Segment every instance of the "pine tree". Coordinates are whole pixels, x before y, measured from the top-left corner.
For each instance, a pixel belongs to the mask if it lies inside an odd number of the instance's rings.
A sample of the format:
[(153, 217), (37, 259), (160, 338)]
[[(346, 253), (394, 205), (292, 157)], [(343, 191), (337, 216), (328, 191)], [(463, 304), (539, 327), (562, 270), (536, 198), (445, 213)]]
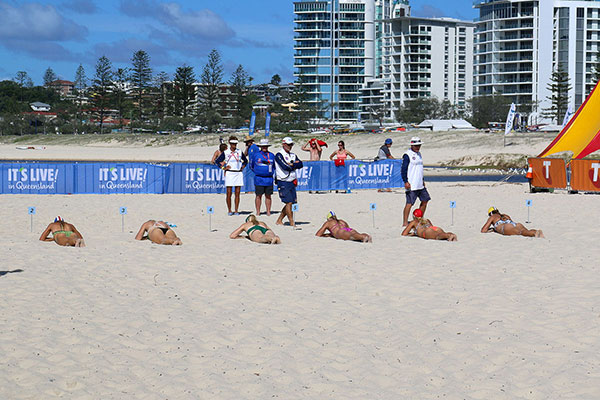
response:
[(281, 78), (279, 74), (276, 74), (272, 76), (270, 84), (277, 86), (280, 86), (281, 82)]
[(104, 117), (109, 103), (108, 92), (112, 84), (112, 65), (108, 57), (102, 56), (97, 61), (95, 69), (95, 74), (93, 80), (93, 88), (94, 92), (92, 96), (92, 100), (94, 103), (99, 114), (100, 128), (100, 133), (103, 134), (103, 127)]
[(122, 128), (123, 124), (122, 121), (128, 105), (126, 88), (129, 81), (129, 72), (130, 72), (128, 68), (117, 68), (113, 73), (112, 92), (115, 106), (118, 111), (119, 115), (119, 128)]
[(204, 67), (201, 76), (201, 84), (199, 88), (199, 99), (201, 103), (201, 116), (210, 131), (211, 129), (220, 122), (221, 116), (216, 108), (218, 105), (220, 87), (218, 86), (222, 84), (223, 76), (223, 67), (221, 63), (221, 56), (217, 50), (213, 49), (209, 54), (207, 63)]
[(58, 79), (58, 77), (54, 72), (51, 67), (48, 67), (44, 74), (43, 78), (44, 86), (48, 87), (50, 84)]
[(551, 92), (551, 96), (546, 98), (551, 101), (551, 106), (543, 110), (542, 116), (554, 120), (558, 124), (561, 122), (568, 108), (569, 100), (569, 92), (571, 88), (568, 72), (564, 70), (562, 64), (558, 64), (557, 68), (552, 73), (547, 89)]
[(166, 115), (171, 115), (173, 112), (173, 108), (171, 102), (168, 98), (168, 89), (166, 84), (170, 79), (169, 74), (163, 71), (162, 71), (154, 76), (152, 84), (154, 88), (153, 92), (154, 96), (152, 113), (156, 116), (158, 125), (160, 125)]
[(235, 94), (236, 99), (235, 106), (235, 115), (236, 119), (235, 123), (238, 125), (242, 123), (244, 119), (248, 117), (251, 113), (252, 106), (251, 102), (251, 98), (248, 94), (248, 86), (251, 80), (251, 78), (242, 65), (239, 65), (233, 73), (229, 82)]
[(84, 67), (80, 64), (76, 71), (74, 81), (74, 86), (75, 94), (77, 98), (77, 124), (79, 124), (81, 120), (81, 111), (84, 99), (88, 85), (88, 79), (86, 75)]
[(191, 109), (195, 103), (195, 98), (196, 98), (194, 85), (196, 79), (193, 67), (184, 64), (183, 66), (177, 68), (174, 79), (174, 91), (175, 113), (187, 119), (190, 107)]
[(143, 96), (144, 92), (150, 85), (152, 78), (152, 70), (150, 67), (150, 57), (145, 51), (139, 50), (133, 54), (132, 59), (131, 80), (136, 94), (139, 120), (143, 120), (144, 112)]

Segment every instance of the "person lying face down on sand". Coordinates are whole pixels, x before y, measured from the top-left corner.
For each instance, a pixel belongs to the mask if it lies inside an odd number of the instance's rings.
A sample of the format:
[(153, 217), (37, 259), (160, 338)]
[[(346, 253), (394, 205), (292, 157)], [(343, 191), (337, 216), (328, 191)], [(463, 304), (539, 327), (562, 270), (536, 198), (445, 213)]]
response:
[(414, 219), (406, 226), (401, 235), (404, 236), (417, 236), (426, 239), (440, 240), (457, 241), (457, 236), (451, 232), (446, 232), (442, 229), (433, 225), (429, 219), (423, 218), (423, 211), (420, 209), (415, 209), (413, 213)]
[(520, 235), (528, 237), (535, 237), (544, 238), (542, 230), (530, 229), (525, 228), (523, 224), (514, 222), (509, 215), (500, 213), (496, 207), (490, 207), (488, 210), (488, 219), (481, 229), (482, 234), (492, 231), (500, 234), (509, 236), (516, 235)]
[[(327, 216), (327, 220), (317, 232), (315, 235), (319, 237), (332, 237), (343, 240), (350, 240), (364, 242), (372, 242), (371, 236), (365, 233), (360, 233), (349, 227), (345, 221), (337, 218), (336, 214), (332, 211), (330, 211)], [(324, 233), (328, 230), (331, 233)]]
[(247, 238), (254, 242), (268, 244), (280, 244), (281, 242), (280, 238), (262, 221), (258, 221), (255, 215), (251, 214), (246, 219), (244, 223), (230, 234), (230, 239), (235, 239), (242, 238), (241, 233), (246, 232), (247, 234)]
[[(168, 224), (163, 221), (150, 220), (142, 224), (134, 240), (139, 240), (150, 239), (154, 244), (175, 245), (182, 245), (182, 242)], [(143, 235), (147, 232), (147, 236)]]
[[(39, 238), (40, 241), (53, 241), (59, 245), (64, 246), (81, 247), (85, 247), (85, 243), (81, 234), (72, 224), (66, 222), (59, 216), (57, 216), (52, 224), (51, 222)], [(48, 237), (50, 233), (52, 233), (52, 238)]]

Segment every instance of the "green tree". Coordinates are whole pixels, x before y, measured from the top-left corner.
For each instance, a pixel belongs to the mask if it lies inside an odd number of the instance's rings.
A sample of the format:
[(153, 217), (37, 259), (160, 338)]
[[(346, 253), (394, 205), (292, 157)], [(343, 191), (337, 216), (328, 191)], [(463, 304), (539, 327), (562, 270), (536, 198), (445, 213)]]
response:
[(272, 85), (279, 86), (281, 83), (281, 78), (279, 74), (274, 74), (276, 75), (273, 75), (270, 82)]
[(397, 114), (398, 119), (403, 122), (410, 123), (419, 123), (427, 119), (434, 119), (438, 118), (440, 111), (440, 103), (436, 97), (421, 97), (415, 99), (405, 100), (403, 105), (400, 108)]
[(100, 133), (103, 134), (103, 128), (104, 118), (109, 105), (109, 95), (108, 97), (109, 90), (112, 86), (112, 80), (113, 76), (112, 71), (112, 65), (108, 57), (102, 56), (97, 61), (95, 69), (95, 74), (93, 80), (93, 92), (92, 99), (99, 117), (99, 123)]
[(554, 120), (558, 124), (560, 124), (568, 108), (569, 100), (569, 92), (571, 88), (568, 72), (564, 70), (562, 64), (558, 64), (557, 68), (552, 73), (547, 89), (551, 92), (551, 96), (546, 98), (551, 101), (551, 106), (542, 110), (542, 116)]
[(133, 54), (132, 59), (131, 79), (137, 99), (138, 117), (140, 121), (143, 119), (145, 109), (144, 106), (144, 100), (143, 96), (145, 91), (149, 86), (152, 79), (152, 70), (150, 66), (150, 57), (144, 50), (139, 50)]
[[(81, 122), (81, 115), (82, 111), (83, 103), (85, 99), (88, 86), (88, 79), (86, 75), (84, 67), (80, 64), (77, 69), (75, 73), (74, 84), (74, 92), (76, 96), (76, 120), (77, 118), (76, 124), (78, 127)], [(77, 132), (77, 129), (74, 131)]]
[(23, 88), (30, 87), (34, 86), (31, 80), (31, 79), (26, 71), (18, 71), (14, 79), (21, 89), (20, 92), (20, 101), (23, 101)]
[(173, 115), (173, 107), (172, 102), (168, 100), (170, 95), (166, 84), (170, 79), (169, 74), (163, 71), (161, 71), (153, 77), (153, 105), (152, 114), (156, 117), (158, 125), (161, 125), (164, 118), (165, 118), (165, 114), (169, 116)]
[(49, 86), (50, 84), (58, 79), (58, 77), (54, 72), (51, 67), (48, 67), (44, 74), (43, 78), (44, 86)]
[(220, 86), (223, 80), (223, 67), (221, 61), (221, 56), (217, 50), (213, 49), (208, 56), (208, 60), (202, 71), (201, 78), (201, 84), (199, 88), (199, 99), (201, 103), (201, 118), (210, 130), (217, 124), (220, 123), (220, 119), (215, 114), (219, 114), (216, 108), (218, 105)]
[(469, 122), (474, 126), (478, 128), (487, 128), (489, 122), (504, 122), (511, 104), (511, 100), (509, 97), (498, 95), (492, 95), (490, 96), (479, 96), (471, 98), (469, 101), (471, 117)]
[(235, 95), (235, 104), (234, 125), (241, 126), (246, 118), (248, 118), (251, 114), (253, 100), (253, 96), (250, 96), (248, 92), (248, 88), (251, 78), (242, 65), (239, 65), (233, 73), (229, 82)]
[(184, 64), (183, 66), (177, 68), (174, 79), (174, 91), (175, 113), (185, 119), (188, 115), (190, 109), (194, 106), (196, 97), (194, 85), (196, 81), (195, 73), (192, 67)]
[(123, 119), (127, 111), (132, 107), (127, 95), (127, 86), (129, 82), (129, 74), (130, 72), (128, 68), (118, 68), (112, 72), (113, 78), (111, 89), (114, 100), (114, 104), (119, 114), (119, 128), (123, 128)]

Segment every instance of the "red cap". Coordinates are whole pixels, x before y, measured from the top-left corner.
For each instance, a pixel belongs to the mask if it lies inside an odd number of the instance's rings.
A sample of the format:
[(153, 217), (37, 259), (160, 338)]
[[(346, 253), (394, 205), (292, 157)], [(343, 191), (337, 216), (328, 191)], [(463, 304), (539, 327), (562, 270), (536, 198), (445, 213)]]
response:
[(423, 211), (420, 209), (418, 208), (413, 211), (413, 215), (414, 217), (419, 218), (423, 217)]

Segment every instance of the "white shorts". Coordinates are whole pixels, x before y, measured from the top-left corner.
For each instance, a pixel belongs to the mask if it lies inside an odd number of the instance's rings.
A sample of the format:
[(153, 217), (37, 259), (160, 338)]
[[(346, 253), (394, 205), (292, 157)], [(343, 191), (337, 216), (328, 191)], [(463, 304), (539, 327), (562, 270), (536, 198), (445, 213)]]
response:
[(230, 187), (243, 186), (244, 182), (243, 176), (243, 172), (234, 172), (226, 171), (225, 174), (225, 185), (226, 187)]

